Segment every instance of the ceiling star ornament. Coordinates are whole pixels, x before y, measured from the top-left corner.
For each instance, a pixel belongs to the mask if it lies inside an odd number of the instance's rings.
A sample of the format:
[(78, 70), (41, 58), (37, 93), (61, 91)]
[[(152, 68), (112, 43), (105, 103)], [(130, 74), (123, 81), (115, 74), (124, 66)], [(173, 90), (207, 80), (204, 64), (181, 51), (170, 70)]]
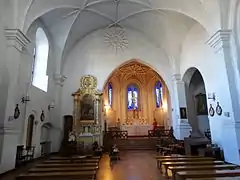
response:
[(120, 26), (117, 25), (113, 25), (115, 26), (108, 27), (105, 33), (104, 39), (105, 37), (105, 41), (116, 53), (120, 50), (122, 51), (128, 47), (128, 40), (126, 36), (125, 30)]
[(119, 14), (119, 6), (120, 0), (113, 0), (113, 1), (116, 5), (116, 19), (114, 23), (109, 25), (106, 30), (104, 37), (105, 41), (104, 42), (108, 44), (116, 53), (120, 50), (122, 51), (128, 47), (128, 40), (127, 38), (125, 29), (121, 26), (120, 27), (118, 18)]

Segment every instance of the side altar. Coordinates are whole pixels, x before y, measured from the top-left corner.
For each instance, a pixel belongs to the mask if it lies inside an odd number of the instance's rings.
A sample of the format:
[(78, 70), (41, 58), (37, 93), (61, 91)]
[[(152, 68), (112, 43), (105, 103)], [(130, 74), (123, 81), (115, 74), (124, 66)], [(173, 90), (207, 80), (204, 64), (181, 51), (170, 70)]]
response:
[[(73, 118), (73, 130), (74, 131), (70, 132), (70, 136), (74, 136), (74, 138), (78, 145), (84, 146), (85, 150), (86, 148), (88, 149), (92, 147), (93, 142), (97, 141), (100, 144), (102, 144), (102, 125), (101, 127), (102, 121), (102, 106), (101, 102), (102, 102), (101, 98), (102, 94), (101, 92), (97, 90), (97, 78), (95, 77), (90, 75), (86, 75), (81, 78), (80, 83), (80, 87), (76, 92), (72, 94), (74, 103)], [(69, 138), (72, 139), (72, 137)]]

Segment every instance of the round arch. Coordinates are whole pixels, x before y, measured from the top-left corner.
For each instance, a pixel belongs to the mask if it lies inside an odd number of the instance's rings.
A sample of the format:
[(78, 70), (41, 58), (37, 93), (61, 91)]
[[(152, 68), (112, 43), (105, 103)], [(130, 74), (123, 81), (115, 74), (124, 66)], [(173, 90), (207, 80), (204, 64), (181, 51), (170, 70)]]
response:
[[(205, 83), (203, 77), (201, 73), (197, 68), (193, 67), (187, 69), (182, 79), (185, 84), (186, 104), (187, 104), (188, 120), (189, 122), (192, 127), (192, 131), (191, 136), (194, 137), (202, 137), (209, 136), (210, 131), (210, 127), (208, 115), (208, 110), (206, 94)], [(207, 137), (210, 138), (212, 137)]]
[[(167, 77), (164, 72), (159, 72), (158, 70), (148, 63), (146, 63), (146, 62), (139, 59), (131, 59), (126, 61), (125, 62), (120, 64), (112, 70), (112, 71), (105, 80), (103, 86), (104, 87), (100, 90), (103, 91), (106, 86), (108, 82), (110, 77), (114, 74), (115, 71), (119, 69), (119, 68), (124, 66), (130, 63), (135, 62), (146, 66), (153, 70), (158, 74), (160, 75), (162, 83), (163, 81), (164, 83), (167, 87), (170, 92), (171, 82), (167, 80), (168, 79), (164, 77)], [(139, 82), (138, 83), (139, 85)]]
[[(137, 60), (132, 59), (132, 60), (125, 62), (113, 71), (108, 77), (102, 90), (103, 94), (103, 99), (105, 106), (109, 107), (107, 114), (107, 118), (112, 127), (118, 118), (125, 125), (130, 125), (136, 120), (136, 124), (141, 123), (139, 124), (151, 125), (154, 119), (157, 119), (159, 125), (168, 128), (170, 123), (169, 120), (171, 117), (171, 104), (169, 91), (167, 86), (165, 82), (161, 76), (155, 70), (150, 67), (146, 65), (141, 63)], [(159, 93), (162, 95), (160, 101), (161, 105), (157, 107), (156, 90), (155, 91), (157, 81), (160, 81), (163, 87)], [(109, 101), (108, 91), (108, 83), (112, 83), (113, 91), (112, 99)], [(136, 95), (132, 89), (129, 97), (129, 85), (135, 85), (138, 90)], [(112, 102), (111, 107), (105, 104), (110, 101)], [(138, 108), (131, 108), (136, 106)]]

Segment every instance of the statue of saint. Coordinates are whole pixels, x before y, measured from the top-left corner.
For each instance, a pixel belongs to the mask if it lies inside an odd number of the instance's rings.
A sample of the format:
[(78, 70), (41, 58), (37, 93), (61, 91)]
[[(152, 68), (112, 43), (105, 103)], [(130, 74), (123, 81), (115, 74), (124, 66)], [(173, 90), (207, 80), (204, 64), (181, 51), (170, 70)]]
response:
[(152, 125), (153, 125), (153, 131), (156, 131), (158, 123), (157, 125), (157, 122), (155, 118)]

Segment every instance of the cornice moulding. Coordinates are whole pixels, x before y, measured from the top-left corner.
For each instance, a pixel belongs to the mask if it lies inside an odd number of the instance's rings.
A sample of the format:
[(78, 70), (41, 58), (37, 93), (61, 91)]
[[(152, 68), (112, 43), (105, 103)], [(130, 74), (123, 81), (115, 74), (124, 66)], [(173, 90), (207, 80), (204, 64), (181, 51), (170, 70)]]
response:
[(219, 30), (214, 34), (212, 35), (206, 43), (207, 44), (212, 48), (214, 48), (217, 53), (220, 49), (229, 47), (230, 42), (232, 33), (232, 30)]
[(3, 126), (0, 126), (0, 135), (15, 134), (20, 134), (20, 130), (16, 128)]
[(30, 40), (21, 30), (17, 29), (5, 29), (5, 35), (8, 42), (8, 44), (10, 47), (14, 47), (15, 48), (19, 51), (22, 52), (23, 48), (24, 50), (28, 44), (32, 42)]

